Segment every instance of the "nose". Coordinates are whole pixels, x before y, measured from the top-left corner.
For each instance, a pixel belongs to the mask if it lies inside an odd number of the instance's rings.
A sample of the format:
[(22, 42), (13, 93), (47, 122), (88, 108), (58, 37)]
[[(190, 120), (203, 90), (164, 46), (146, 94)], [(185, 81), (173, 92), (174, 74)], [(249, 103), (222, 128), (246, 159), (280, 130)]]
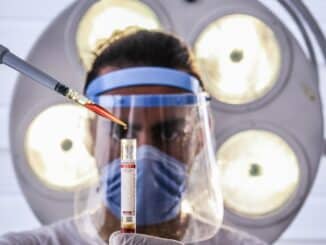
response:
[(153, 145), (153, 141), (152, 136), (150, 132), (147, 132), (149, 131), (145, 129), (140, 131), (137, 134), (137, 144), (138, 146), (145, 145)]

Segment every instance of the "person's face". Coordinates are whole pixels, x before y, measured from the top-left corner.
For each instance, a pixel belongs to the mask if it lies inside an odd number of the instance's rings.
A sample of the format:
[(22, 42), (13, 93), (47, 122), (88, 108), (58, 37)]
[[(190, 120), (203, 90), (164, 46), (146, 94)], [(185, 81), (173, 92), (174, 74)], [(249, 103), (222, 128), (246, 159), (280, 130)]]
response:
[[(137, 141), (137, 147), (144, 145), (150, 145), (189, 166), (202, 147), (202, 132), (198, 118), (198, 108), (191, 106), (181, 106), (177, 107), (152, 107), (108, 108), (113, 114), (128, 123), (128, 130), (126, 131), (118, 125), (102, 118), (97, 118), (95, 129), (96, 133), (95, 145), (96, 157), (97, 163), (102, 166), (111, 163), (115, 160), (120, 158), (120, 140), (123, 138), (135, 138)], [(137, 226), (137, 232), (174, 239), (179, 239), (182, 235), (186, 226), (185, 223), (188, 222), (188, 216), (180, 213), (178, 216), (169, 221), (154, 225)], [(136, 95), (169, 94), (182, 94), (187, 92), (181, 89), (162, 86), (134, 86), (136, 87), (119, 88), (105, 94), (108, 95)], [(103, 233), (118, 229), (120, 224), (119, 219), (118, 221), (108, 208), (107, 216), (107, 226), (104, 226)], [(100, 75), (113, 71), (115, 68), (107, 68), (101, 71)], [(143, 189), (143, 193), (146, 193), (146, 189)], [(190, 167), (186, 170), (191, 171)], [(113, 176), (116, 173), (112, 172)]]
[[(136, 108), (120, 108), (116, 111), (112, 109), (113, 114), (128, 123), (128, 130), (124, 130), (123, 128), (116, 124), (103, 119), (98, 120), (96, 129), (97, 133), (97, 144), (102, 149), (101, 156), (105, 155), (108, 159), (101, 159), (100, 162), (110, 162), (120, 156), (120, 139), (125, 138), (136, 138), (138, 148), (142, 145), (150, 145), (186, 164), (190, 163), (198, 151), (200, 142), (198, 135), (198, 124), (196, 118), (197, 113), (195, 109), (191, 107), (170, 108), (168, 107), (158, 107)], [(161, 86), (134, 86), (136, 87), (118, 88), (105, 94), (110, 95), (128, 95), (151, 94), (178, 94), (185, 93), (183, 89)], [(106, 124), (107, 131), (102, 131), (101, 123)], [(103, 151), (107, 151), (105, 154)]]

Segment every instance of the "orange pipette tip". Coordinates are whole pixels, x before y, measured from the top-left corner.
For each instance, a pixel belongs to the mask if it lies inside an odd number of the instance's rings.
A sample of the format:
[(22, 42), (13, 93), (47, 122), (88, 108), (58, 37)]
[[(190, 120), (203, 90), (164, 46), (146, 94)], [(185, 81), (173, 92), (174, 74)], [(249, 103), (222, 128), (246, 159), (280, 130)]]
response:
[(124, 129), (127, 129), (127, 124), (118, 118), (116, 117), (111, 113), (107, 110), (101, 106), (91, 102), (89, 103), (84, 104), (85, 107), (97, 114), (118, 124), (124, 127)]

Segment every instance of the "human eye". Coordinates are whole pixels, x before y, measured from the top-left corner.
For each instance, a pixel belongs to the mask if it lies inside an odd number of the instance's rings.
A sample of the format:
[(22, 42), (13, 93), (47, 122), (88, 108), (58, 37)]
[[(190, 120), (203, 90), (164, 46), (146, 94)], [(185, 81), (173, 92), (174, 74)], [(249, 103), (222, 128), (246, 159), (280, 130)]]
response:
[(160, 138), (165, 141), (175, 141), (179, 139), (184, 136), (184, 128), (182, 124), (177, 122), (172, 121), (174, 122), (169, 122), (162, 125), (160, 132)]
[(161, 130), (161, 139), (168, 141), (171, 141), (176, 139), (180, 134), (180, 132), (179, 132), (173, 128), (163, 128), (165, 129)]

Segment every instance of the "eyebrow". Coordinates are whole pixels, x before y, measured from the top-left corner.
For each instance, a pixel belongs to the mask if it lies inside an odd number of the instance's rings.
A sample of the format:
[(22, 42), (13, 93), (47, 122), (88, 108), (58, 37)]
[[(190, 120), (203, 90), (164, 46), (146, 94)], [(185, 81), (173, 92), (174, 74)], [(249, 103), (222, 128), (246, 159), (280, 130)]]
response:
[[(177, 118), (179, 119), (170, 119), (163, 121), (159, 122), (155, 124), (151, 127), (152, 130), (156, 130), (160, 128), (175, 126), (182, 126), (186, 123), (186, 119), (182, 118)], [(128, 124), (128, 128), (132, 128), (130, 129), (137, 131), (141, 130), (142, 126), (139, 124)]]
[(176, 119), (172, 119), (160, 122), (156, 124), (151, 127), (153, 131), (154, 130), (157, 130), (163, 128), (167, 128), (173, 126), (177, 127), (184, 126), (186, 122), (187, 121), (183, 118), (180, 118)]

